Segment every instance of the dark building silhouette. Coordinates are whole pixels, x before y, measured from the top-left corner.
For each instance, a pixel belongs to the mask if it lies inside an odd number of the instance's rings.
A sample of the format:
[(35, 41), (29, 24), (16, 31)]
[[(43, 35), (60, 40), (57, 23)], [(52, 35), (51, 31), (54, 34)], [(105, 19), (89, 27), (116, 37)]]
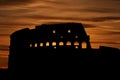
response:
[[(68, 41), (69, 45), (71, 44), (71, 47), (74, 47), (74, 42), (79, 42), (75, 45), (80, 44), (78, 45), (81, 50), (82, 48), (82, 42), (86, 42), (87, 49), (91, 49), (90, 40), (89, 42), (89, 37), (86, 33), (82, 24), (78, 23), (64, 23), (62, 24), (52, 24), (48, 25), (44, 24), (40, 26), (36, 26), (36, 28), (31, 30), (28, 29), (28, 28), (21, 30), (17, 31), (11, 35), (11, 41), (10, 41), (11, 43), (10, 48), (12, 53), (12, 49), (14, 50), (16, 50), (12, 48), (14, 48), (18, 49), (23, 48), (33, 48), (37, 47), (37, 48), (42, 46), (46, 47), (50, 46), (49, 47), (53, 46), (52, 44), (53, 43), (56, 47), (61, 46), (65, 46), (66, 47)], [(61, 45), (58, 43), (61, 42)], [(64, 44), (62, 45), (62, 41)], [(53, 42), (56, 42), (54, 43)]]
[[(10, 37), (10, 50), (9, 61), (9, 65), (8, 63), (9, 68), (13, 70), (17, 68), (25, 63), (32, 62), (31, 59), (31, 58), (35, 60), (35, 58), (38, 58), (37, 56), (68, 56), (79, 55), (78, 50), (78, 48), (81, 52), (82, 48), (82, 43), (85, 42), (86, 42), (86, 49), (90, 50), (91, 48), (89, 37), (86, 33), (82, 24), (78, 23), (63, 23), (61, 24), (45, 24), (38, 26), (37, 25), (35, 29), (31, 29), (31, 30), (27, 28), (14, 32)], [(33, 57), (34, 55), (35, 57), (34, 59)], [(29, 66), (27, 65), (26, 65), (24, 66)], [(75, 52), (76, 51), (78, 52)]]
[[(35, 29), (31, 29), (27, 28), (14, 32), (10, 37), (10, 50), (8, 68), (11, 76), (13, 76), (17, 75), (18, 72), (22, 72), (22, 71), (27, 74), (28, 74), (29, 70), (33, 71), (33, 69), (36, 71), (35, 69), (39, 70), (41, 66), (46, 65), (44, 67), (57, 64), (69, 63), (70, 61), (70, 64), (75, 63), (79, 64), (84, 63), (109, 63), (119, 63), (120, 51), (119, 49), (102, 46), (100, 46), (100, 49), (92, 49), (90, 43), (90, 38), (87, 34), (82, 24), (80, 23), (63, 23), (59, 24), (43, 24), (39, 26), (35, 26), (37, 27)], [(87, 44), (86, 45), (86, 48), (83, 48), (83, 43)]]

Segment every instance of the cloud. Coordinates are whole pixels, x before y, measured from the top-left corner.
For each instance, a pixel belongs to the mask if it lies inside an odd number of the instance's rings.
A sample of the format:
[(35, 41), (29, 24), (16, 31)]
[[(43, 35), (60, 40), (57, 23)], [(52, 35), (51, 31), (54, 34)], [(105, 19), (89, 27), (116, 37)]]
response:
[(11, 34), (0, 34), (0, 38), (2, 36), (9, 36)]
[(120, 32), (116, 31), (106, 31), (106, 35), (120, 35)]
[(9, 51), (9, 46), (7, 45), (0, 45), (0, 50), (5, 51)]
[[(9, 17), (9, 15), (6, 17), (2, 17), (0, 18), (1, 22), (0, 20), (0, 25), (5, 26), (5, 25), (14, 26), (26, 26), (35, 25), (42, 22), (52, 22), (50, 21), (54, 22), (58, 22), (56, 21), (62, 22), (67, 21), (80, 22), (84, 21), (91, 22), (99, 22), (112, 21), (116, 21), (120, 20), (120, 17), (114, 16), (109, 16), (101, 17), (103, 16), (99, 17), (84, 17), (76, 16), (78, 17), (74, 16), (70, 16), (72, 17), (66, 16), (59, 16), (51, 15), (47, 15), (41, 14), (43, 15), (39, 14), (26, 14), (18, 15), (14, 14), (16, 15), (10, 15)], [(93, 26), (94, 25), (90, 26), (93, 27)]]
[(15, 7), (28, 6), (36, 6), (36, 4), (39, 5), (48, 3), (53, 4), (62, 4), (62, 2), (53, 0), (0, 0), (0, 7), (6, 8), (4, 7), (8, 8), (11, 7)]
[(95, 28), (98, 27), (92, 24), (89, 24), (83, 23), (83, 26), (86, 28)]
[(63, 9), (63, 11), (68, 11), (81, 12), (81, 11), (84, 12), (90, 12), (103, 13), (119, 13), (120, 11), (119, 9), (106, 8), (85, 8), (81, 9), (77, 8), (73, 9), (68, 8), (70, 9)]
[(90, 42), (93, 43), (100, 44), (98, 43), (103, 44), (120, 44), (120, 43), (116, 42), (107, 42), (103, 41), (105, 42), (100, 42), (96, 41), (98, 42), (92, 41), (94, 42)]
[(7, 68), (8, 66), (8, 57), (0, 56), (0, 68)]
[(9, 6), (22, 5), (28, 4), (34, 2), (34, 0), (0, 0), (0, 6)]
[(120, 17), (110, 16), (106, 16), (108, 17), (99, 17), (88, 19), (88, 21), (99, 22), (101, 22), (113, 20), (120, 20)]
[(87, 12), (91, 12), (104, 13), (119, 13), (120, 12), (119, 9), (106, 8), (96, 8), (98, 9), (93, 8), (87, 9), (88, 8), (84, 9), (81, 11)]
[[(83, 23), (81, 24), (85, 27), (83, 28), (93, 28), (98, 27), (92, 24)], [(48, 22), (45, 24), (57, 24), (62, 23), (66, 23), (68, 21), (64, 22)], [(78, 23), (80, 23), (79, 21)], [(71, 20), (71, 22), (72, 22), (72, 21)]]
[(67, 17), (54, 16), (50, 16), (38, 15), (27, 15), (23, 17), (27, 18), (34, 19), (38, 19), (42, 20), (40, 19), (47, 20), (71, 20), (84, 21), (98, 22), (101, 22), (113, 20), (120, 20), (120, 17), (113, 16), (99, 17), (95, 17), (91, 18), (90, 16), (90, 18), (84, 17), (77, 17), (77, 18), (73, 16), (74, 17), (69, 17), (65, 16)]
[(23, 21), (18, 22), (12, 21), (8, 21), (7, 23), (5, 22), (0, 22), (0, 26), (4, 26), (2, 27), (7, 26), (7, 28), (10, 27), (8, 28), (13, 28), (15, 26), (26, 26), (37, 25), (35, 23), (27, 22), (28, 21), (24, 22), (25, 21), (21, 22)]

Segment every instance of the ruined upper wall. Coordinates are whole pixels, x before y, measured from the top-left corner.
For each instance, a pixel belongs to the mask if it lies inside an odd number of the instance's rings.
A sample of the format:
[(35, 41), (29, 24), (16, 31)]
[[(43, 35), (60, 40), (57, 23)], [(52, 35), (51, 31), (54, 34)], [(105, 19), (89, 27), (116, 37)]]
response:
[(80, 42), (85, 41), (85, 42), (89, 41), (89, 35), (88, 37), (85, 31), (84, 26), (80, 23), (61, 23), (59, 24), (43, 24), (35, 27), (35, 29), (31, 29), (31, 30), (27, 28), (14, 32), (11, 36), (11, 46), (18, 47), (29, 47), (30, 45), (30, 44), (42, 42), (51, 42), (55, 41), (57, 42), (61, 41), (65, 42), (70, 41), (82, 41)]

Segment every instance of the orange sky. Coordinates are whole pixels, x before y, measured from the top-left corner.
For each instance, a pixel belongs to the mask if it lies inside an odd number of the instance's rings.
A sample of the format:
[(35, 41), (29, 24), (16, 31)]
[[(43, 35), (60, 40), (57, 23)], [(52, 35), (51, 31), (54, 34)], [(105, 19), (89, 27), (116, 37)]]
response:
[(120, 4), (120, 0), (73, 0), (75, 1), (71, 0), (0, 0), (0, 67), (7, 67), (7, 63), (9, 52), (10, 39), (9, 38), (10, 34), (11, 34), (15, 31), (24, 28), (33, 28), (36, 26), (34, 25), (39, 25), (45, 23), (67, 22), (78, 22), (83, 23), (83, 24), (88, 35), (90, 35), (91, 42), (92, 46), (92, 48), (99, 48), (100, 45), (107, 46), (118, 48), (120, 49)]

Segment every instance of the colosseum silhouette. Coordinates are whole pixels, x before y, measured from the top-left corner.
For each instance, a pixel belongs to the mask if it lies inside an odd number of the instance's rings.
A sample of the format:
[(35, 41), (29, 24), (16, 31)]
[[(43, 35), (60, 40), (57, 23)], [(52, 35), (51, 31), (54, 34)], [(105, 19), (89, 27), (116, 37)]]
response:
[(52, 48), (63, 47), (69, 47), (67, 46), (73, 47), (77, 47), (75, 48), (79, 47), (79, 49), (82, 49), (82, 42), (86, 42), (87, 49), (91, 49), (90, 40), (89, 42), (89, 37), (86, 33), (82, 24), (78, 23), (65, 23), (61, 24), (53, 24), (47, 25), (45, 24), (38, 26), (37, 25), (35, 29), (31, 29), (31, 30), (27, 28), (19, 31), (17, 31), (11, 35), (11, 43), (10, 47), (12, 50), (12, 46), (13, 47), (17, 49), (22, 48), (20, 49), (25, 48), (47, 48), (54, 47)]
[(23, 58), (27, 56), (32, 57), (35, 55), (46, 56), (74, 56), (78, 56), (79, 54), (82, 50), (82, 43), (85, 42), (86, 42), (86, 49), (89, 50), (91, 49), (90, 40), (89, 36), (87, 35), (83, 26), (81, 23), (64, 23), (60, 24), (43, 24), (39, 26), (36, 26), (35, 29), (31, 29), (27, 28), (20, 30), (17, 31), (12, 34), (11, 33), (10, 40), (10, 54), (9, 59), (10, 65), (16, 61), (17, 63), (20, 58)]
[[(55, 24), (43, 24), (35, 27), (35, 29), (31, 29), (27, 28), (20, 30), (17, 31), (10, 35), (10, 50), (9, 59), (8, 68), (13, 74), (10, 73), (11, 77), (13, 75), (17, 75), (18, 72), (23, 72), (27, 74), (28, 73), (26, 70), (30, 71), (29, 70), (28, 68), (34, 69), (38, 69), (42, 66), (38, 64), (44, 64), (48, 66), (62, 63), (61, 64), (66, 62), (66, 63), (70, 62), (70, 64), (75, 63), (79, 64), (84, 63), (109, 63), (119, 63), (120, 61), (120, 51), (119, 49), (102, 46), (101, 45), (99, 49), (92, 49), (90, 42), (90, 37), (86, 32), (83, 25), (80, 23), (60, 23)], [(84, 49), (82, 43), (86, 43), (85, 47)]]

